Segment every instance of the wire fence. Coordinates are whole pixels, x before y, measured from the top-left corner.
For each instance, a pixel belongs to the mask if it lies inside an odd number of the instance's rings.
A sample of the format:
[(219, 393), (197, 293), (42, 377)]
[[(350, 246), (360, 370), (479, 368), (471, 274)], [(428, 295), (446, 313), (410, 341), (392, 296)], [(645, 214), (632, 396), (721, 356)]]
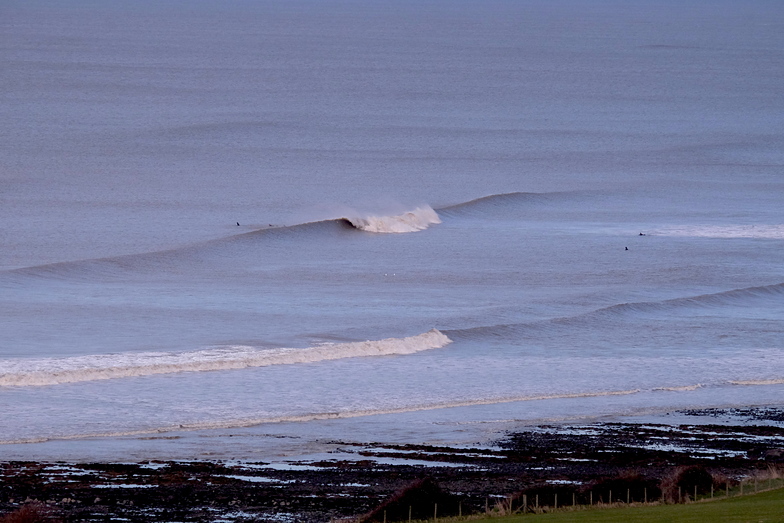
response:
[(412, 507), (409, 507), (407, 519), (387, 519), (386, 510), (378, 517), (371, 518), (359, 517), (332, 519), (330, 523), (386, 523), (401, 522), (418, 523), (422, 522), (445, 523), (503, 516), (547, 513), (552, 512), (667, 504), (698, 503), (749, 495), (760, 492), (784, 488), (784, 477), (767, 477), (763, 475), (743, 479), (739, 481), (718, 486), (712, 485), (709, 489), (696, 485), (692, 487), (679, 486), (676, 497), (661, 495), (649, 498), (647, 488), (639, 492), (631, 488), (618, 490), (602, 489), (583, 491), (575, 491), (570, 494), (559, 493), (486, 496), (484, 511), (464, 511), (463, 503), (459, 503), (457, 515), (439, 516), (438, 503), (433, 503), (432, 518), (422, 519), (412, 519)]

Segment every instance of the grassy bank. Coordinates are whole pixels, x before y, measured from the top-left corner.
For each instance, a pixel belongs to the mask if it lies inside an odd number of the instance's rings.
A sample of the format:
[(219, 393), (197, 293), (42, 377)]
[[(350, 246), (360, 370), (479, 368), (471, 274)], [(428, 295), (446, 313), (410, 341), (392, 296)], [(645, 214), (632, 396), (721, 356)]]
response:
[(784, 522), (784, 487), (775, 490), (718, 500), (683, 504), (626, 506), (615, 508), (579, 508), (575, 510), (560, 510), (553, 513), (517, 515), (492, 518), (492, 523), (530, 523), (540, 521), (550, 523), (661, 523), (667, 522), (688, 523), (763, 523)]

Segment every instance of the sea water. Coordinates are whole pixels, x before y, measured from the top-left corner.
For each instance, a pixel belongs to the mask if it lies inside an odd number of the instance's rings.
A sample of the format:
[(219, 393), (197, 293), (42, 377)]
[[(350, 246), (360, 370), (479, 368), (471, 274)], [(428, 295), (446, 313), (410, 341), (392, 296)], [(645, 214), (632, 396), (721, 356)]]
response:
[(0, 224), (0, 457), (77, 459), (220, 458), (265, 459), (306, 455), (326, 440), (478, 443), (524, 423), (655, 412), (684, 407), (782, 403), (784, 382), (784, 5), (778, 2), (526, 1), (353, 1), (97, 2), (41, 0), (0, 5)]

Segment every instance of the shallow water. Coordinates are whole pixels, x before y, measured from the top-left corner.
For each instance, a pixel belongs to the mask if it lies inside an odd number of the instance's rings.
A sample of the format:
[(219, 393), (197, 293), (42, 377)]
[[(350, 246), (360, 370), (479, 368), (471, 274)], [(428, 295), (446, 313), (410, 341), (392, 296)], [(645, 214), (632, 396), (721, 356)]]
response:
[(784, 372), (784, 240), (781, 69), (784, 9), (774, 2), (655, 4), (651, 3), (495, 2), (251, 2), (96, 4), (75, 1), (11, 4), (2, 8), (2, 118), (0, 164), (0, 413), (3, 456), (51, 457), (268, 459), (323, 451), (329, 437), (370, 441), (478, 442), (523, 422), (637, 414), (694, 406), (780, 403)]

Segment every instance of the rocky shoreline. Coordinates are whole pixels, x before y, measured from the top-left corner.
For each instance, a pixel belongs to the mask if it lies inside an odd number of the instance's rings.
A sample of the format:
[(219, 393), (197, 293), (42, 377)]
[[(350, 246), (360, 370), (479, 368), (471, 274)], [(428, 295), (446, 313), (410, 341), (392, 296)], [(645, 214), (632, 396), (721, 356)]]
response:
[[(413, 517), (432, 517), (433, 500), (439, 500), (439, 515), (478, 513), (507, 500), (540, 500), (543, 505), (558, 494), (561, 504), (591, 500), (643, 501), (666, 495), (665, 482), (685, 467), (700, 471), (716, 489), (784, 464), (784, 411), (777, 408), (713, 409), (680, 412), (677, 423), (614, 422), (530, 427), (508, 434), (491, 446), (459, 447), (343, 442), (328, 460), (279, 463), (215, 462), (72, 463), (52, 462), (0, 462), (0, 515), (7, 514), (34, 503), (58, 521), (125, 521), (242, 522), (247, 521), (322, 522), (368, 514), (387, 501), (390, 522), (396, 509), (388, 500), (396, 494), (405, 498)], [(404, 491), (415, 483), (419, 494)], [(691, 416), (700, 423), (682, 423)]]

